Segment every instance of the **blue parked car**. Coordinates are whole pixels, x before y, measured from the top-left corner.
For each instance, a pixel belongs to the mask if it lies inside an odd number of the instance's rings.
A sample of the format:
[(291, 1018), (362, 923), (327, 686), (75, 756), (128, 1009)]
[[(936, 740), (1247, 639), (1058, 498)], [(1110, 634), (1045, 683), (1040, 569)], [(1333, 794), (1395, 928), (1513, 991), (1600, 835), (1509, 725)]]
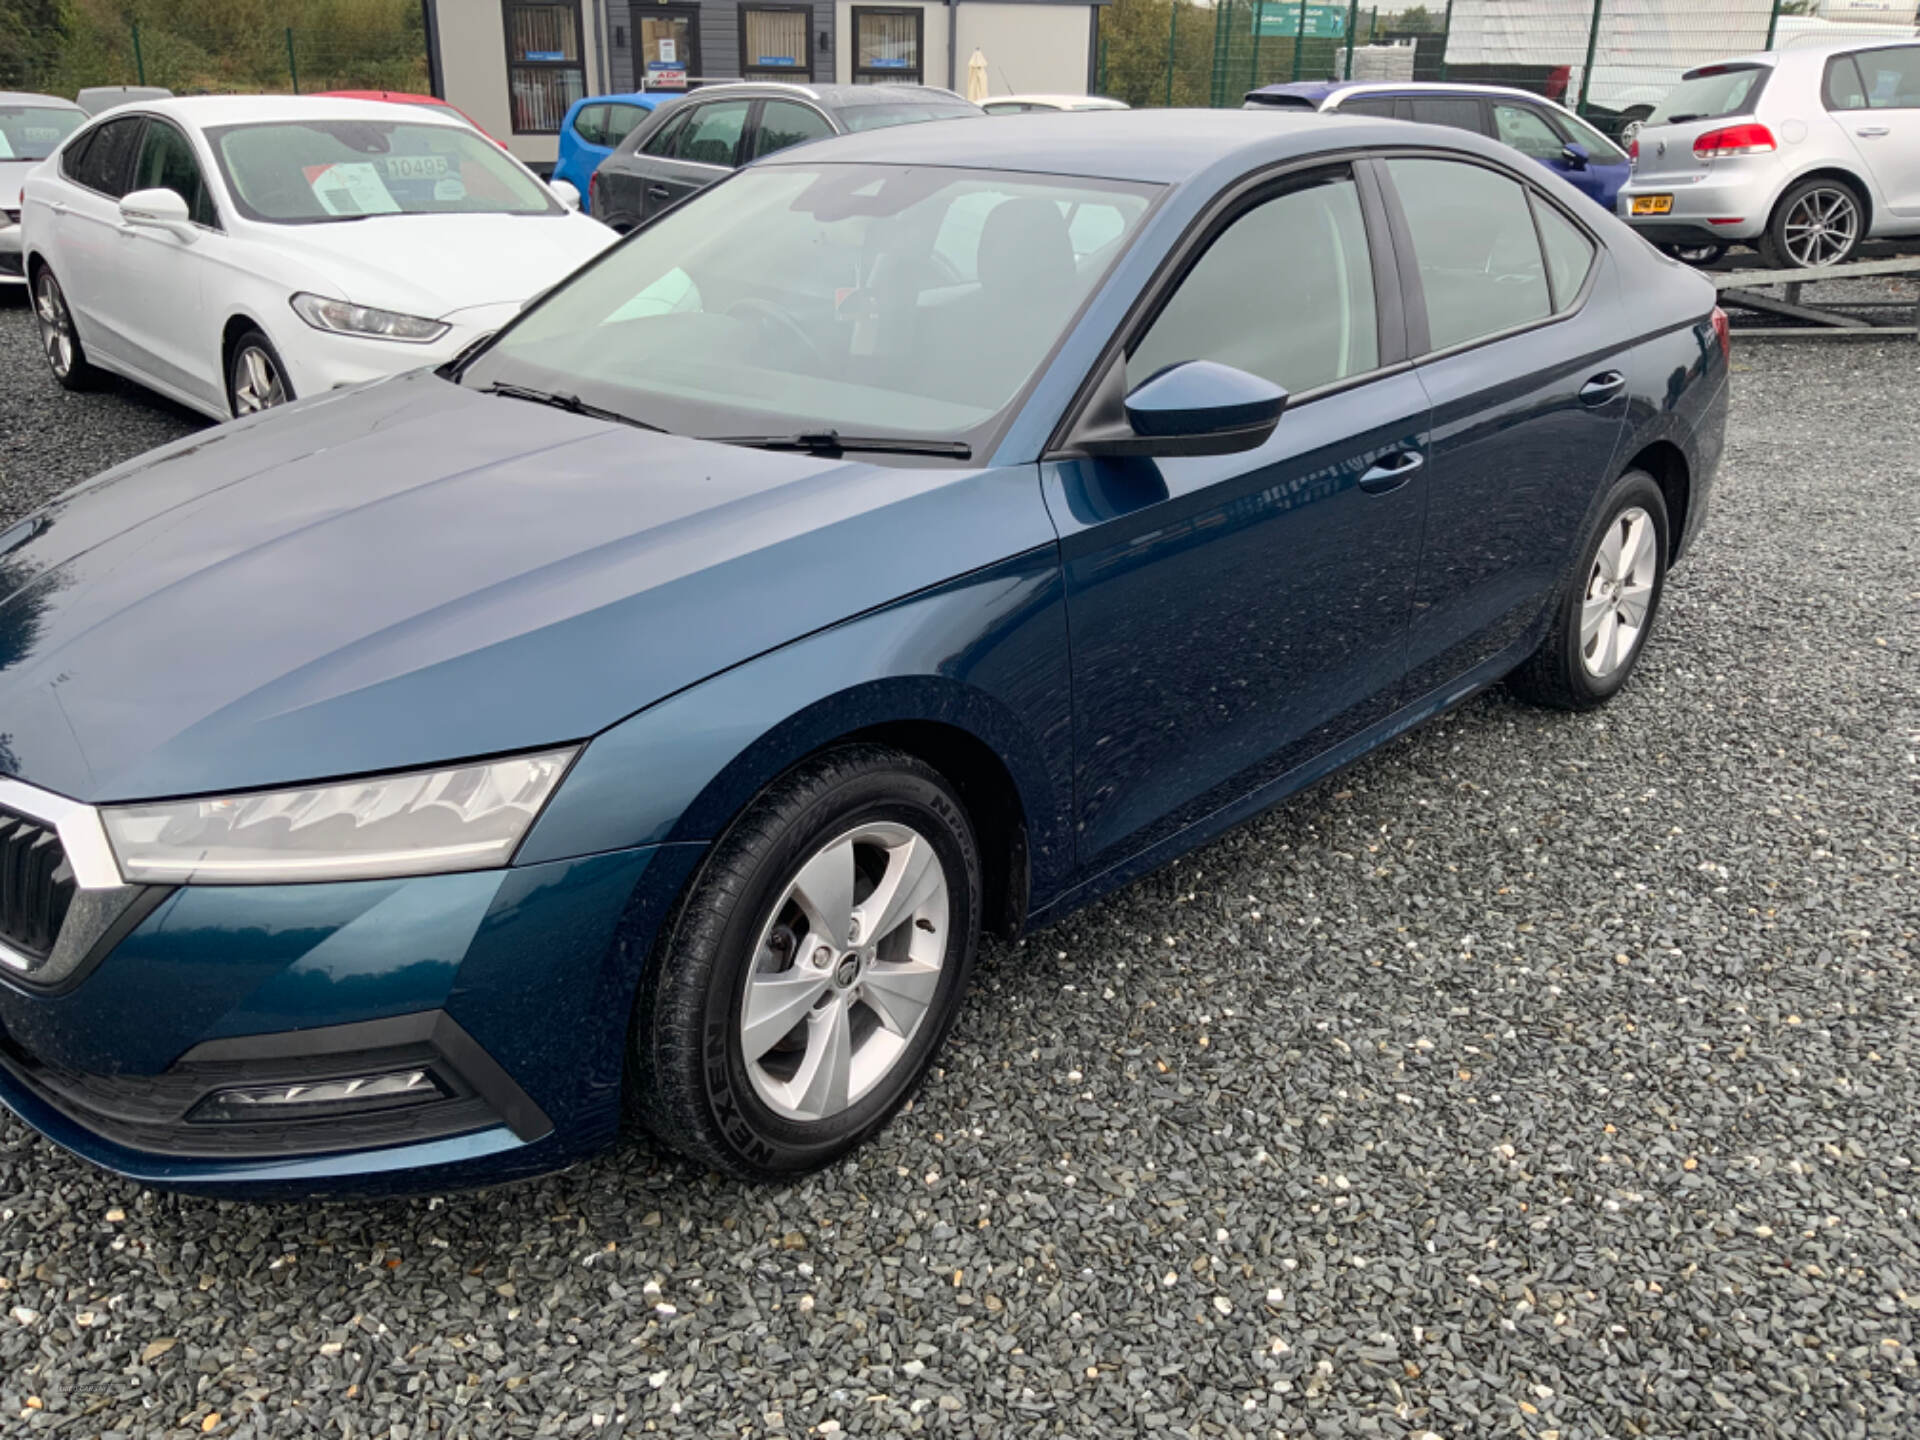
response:
[(592, 176), (599, 165), (627, 135), (656, 108), (676, 97), (660, 92), (635, 92), (588, 97), (574, 102), (565, 113), (560, 129), (558, 156), (551, 178), (569, 182), (579, 192), (583, 213), (595, 214)]
[(460, 363), (309, 398), (166, 447), (81, 485), (0, 538), (0, 1100), (88, 1160), (148, 1183), (231, 1193), (447, 1188), (551, 1170), (606, 1146), (626, 1115), (698, 1162), (744, 1177), (786, 1177), (840, 1157), (888, 1120), (932, 1061), (963, 1000), (980, 937), (1047, 925), (1499, 681), (1537, 703), (1585, 710), (1617, 694), (1647, 646), (1668, 572), (1700, 531), (1726, 423), (1727, 335), (1712, 287), (1507, 148), (1463, 132), (1382, 121), (1142, 110), (911, 126), (824, 139), (744, 166), (593, 260)]
[(1451, 127), (1493, 137), (1550, 168), (1613, 215), (1617, 194), (1632, 174), (1628, 153), (1579, 116), (1552, 101), (1526, 91), (1483, 85), (1406, 82), (1352, 82), (1328, 81), (1270, 85), (1246, 94), (1245, 109), (1307, 109), (1390, 118)]

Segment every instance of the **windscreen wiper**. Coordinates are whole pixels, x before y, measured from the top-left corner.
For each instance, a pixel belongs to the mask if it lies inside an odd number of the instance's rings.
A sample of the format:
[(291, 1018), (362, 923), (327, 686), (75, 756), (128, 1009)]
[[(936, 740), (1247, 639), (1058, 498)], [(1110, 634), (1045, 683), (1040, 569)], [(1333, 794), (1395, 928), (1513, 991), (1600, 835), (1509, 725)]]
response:
[(615, 422), (658, 433), (666, 433), (663, 428), (619, 412), (587, 403), (577, 395), (548, 391), (502, 382), (496, 382), (481, 389), (480, 393), (495, 395), (543, 404), (585, 417)]
[(831, 430), (780, 435), (707, 437), (718, 443), (774, 450), (789, 450), (830, 457), (850, 452), (891, 453), (928, 456), (966, 460), (971, 458), (972, 448), (965, 442), (919, 439), (913, 437), (845, 435)]

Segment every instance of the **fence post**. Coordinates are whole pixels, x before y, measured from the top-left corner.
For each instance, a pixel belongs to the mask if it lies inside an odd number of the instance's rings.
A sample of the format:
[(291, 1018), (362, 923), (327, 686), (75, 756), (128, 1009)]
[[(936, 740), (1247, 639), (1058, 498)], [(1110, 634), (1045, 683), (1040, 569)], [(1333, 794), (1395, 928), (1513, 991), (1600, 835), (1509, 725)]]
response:
[(1176, 56), (1178, 11), (1180, 0), (1172, 0), (1170, 11), (1169, 46), (1167, 60), (1167, 69), (1164, 104), (1170, 108), (1172, 94)]
[(1574, 110), (1583, 116), (1586, 112), (1603, 8), (1603, 0), (1593, 0), (1593, 10), (1585, 61), (1581, 81), (1580, 94)]
[(1442, 51), (1439, 72), (1439, 76), (1442, 81), (1446, 81), (1448, 68), (1446, 56), (1447, 52), (1447, 44), (1450, 39), (1451, 21), (1454, 0), (1448, 0), (1443, 22), (1442, 41)]
[(1216, 107), (1221, 104), (1225, 86), (1224, 73), (1223, 43), (1226, 39), (1226, 24), (1227, 18), (1222, 6), (1216, 4), (1214, 8), (1214, 21), (1208, 83), (1208, 105)]
[(1249, 74), (1249, 91), (1259, 86), (1258, 67), (1263, 27), (1265, 5), (1264, 0), (1253, 0), (1252, 6), (1253, 24), (1254, 29)]
[(295, 53), (294, 34), (293, 28), (289, 26), (285, 31), (286, 48), (293, 93), (298, 95), (300, 91)]
[(1292, 80), (1296, 82), (1300, 80), (1307, 17), (1306, 0), (1299, 0), (1299, 12), (1298, 25), (1294, 45), (1292, 68)]
[(1108, 37), (1103, 34), (1099, 39), (1098, 62), (1098, 92), (1103, 95), (1108, 92)]
[(1765, 43), (1762, 48), (1767, 52), (1773, 49), (1776, 36), (1778, 20), (1782, 12), (1782, 0), (1774, 0), (1771, 11)]
[(1350, 0), (1346, 29), (1345, 62), (1344, 74), (1340, 78), (1352, 80), (1352, 61), (1358, 14), (1358, 0)]
[(144, 86), (146, 82), (143, 53), (140, 38), (140, 26), (136, 23), (131, 26), (131, 37), (136, 67), (137, 83)]

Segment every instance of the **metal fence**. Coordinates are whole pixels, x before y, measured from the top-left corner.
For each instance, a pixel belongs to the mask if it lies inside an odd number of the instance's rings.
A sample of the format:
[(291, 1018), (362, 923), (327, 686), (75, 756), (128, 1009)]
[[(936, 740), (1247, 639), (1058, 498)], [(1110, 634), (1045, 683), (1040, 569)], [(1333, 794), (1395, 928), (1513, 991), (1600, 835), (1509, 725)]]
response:
[(134, 23), (99, 64), (107, 82), (163, 86), (179, 94), (212, 93), (309, 93), (341, 89), (388, 90), (423, 94), (430, 88), (424, 38), (408, 29), (391, 33), (319, 33), (292, 27), (276, 27), (249, 34), (223, 36), (217, 45), (204, 44), (173, 31), (150, 30)]
[(1346, 0), (1221, 0), (1205, 6), (1187, 0), (1118, 0), (1102, 14), (1098, 88), (1136, 105), (1238, 106), (1248, 90), (1276, 83), (1338, 79), (1454, 81), (1515, 86), (1556, 99), (1610, 129), (1645, 116), (1686, 69), (1753, 51), (1841, 41), (1910, 37), (1915, 33), (1916, 0), (1444, 0), (1392, 10)]

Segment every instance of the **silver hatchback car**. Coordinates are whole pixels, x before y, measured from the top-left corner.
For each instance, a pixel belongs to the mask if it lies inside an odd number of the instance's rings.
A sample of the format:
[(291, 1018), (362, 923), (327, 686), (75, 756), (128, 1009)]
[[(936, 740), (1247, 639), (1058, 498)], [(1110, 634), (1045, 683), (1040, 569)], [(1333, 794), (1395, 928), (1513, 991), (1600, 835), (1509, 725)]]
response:
[(1920, 42), (1882, 42), (1801, 48), (1753, 55), (1694, 69), (1663, 100), (1633, 138), (1634, 174), (1618, 195), (1618, 213), (1651, 242), (1681, 252), (1733, 243), (1752, 244), (1769, 267), (1794, 268), (1835, 264), (1850, 258), (1864, 238), (1920, 234)]

